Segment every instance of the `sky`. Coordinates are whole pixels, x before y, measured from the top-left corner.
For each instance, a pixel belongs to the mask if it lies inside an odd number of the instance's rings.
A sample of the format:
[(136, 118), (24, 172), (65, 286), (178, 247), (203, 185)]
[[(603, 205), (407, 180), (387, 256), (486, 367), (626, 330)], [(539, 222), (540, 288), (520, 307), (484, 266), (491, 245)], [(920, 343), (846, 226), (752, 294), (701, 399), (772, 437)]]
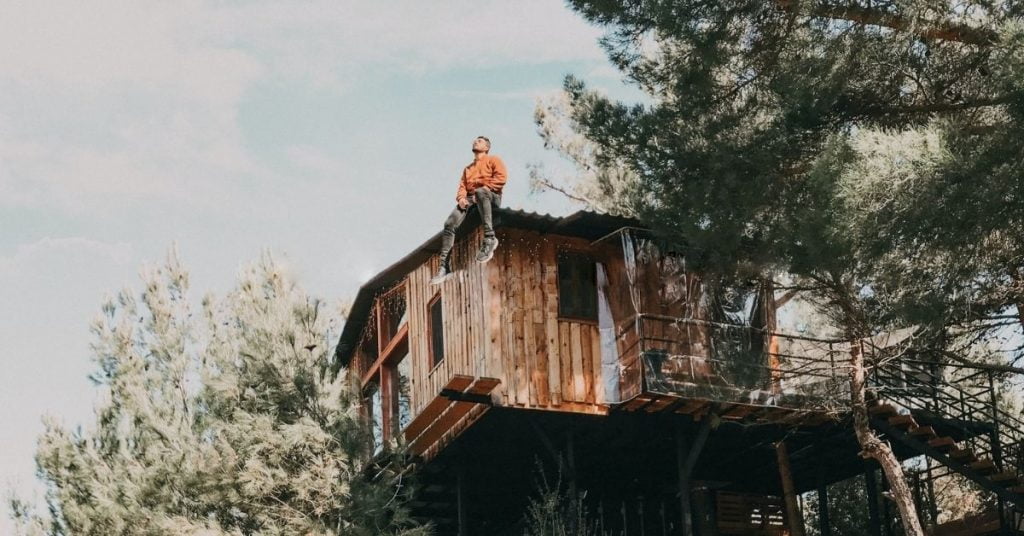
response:
[[(306, 0), (291, 2), (224, 0), (53, 2), (6, 0), (0, 15), (0, 341), (0, 485), (29, 498), (40, 493), (32, 457), (44, 413), (72, 427), (91, 422), (95, 391), (86, 377), (93, 369), (88, 328), (104, 297), (126, 287), (138, 288), (140, 267), (160, 262), (174, 244), (191, 272), (192, 288), (224, 294), (240, 269), (267, 248), (284, 260), (307, 291), (333, 302), (353, 296), (360, 284), (435, 233), (452, 207), (459, 173), (470, 160), (472, 138), (486, 134), (510, 170), (503, 205), (562, 215), (576, 209), (556, 193), (529, 195), (526, 165), (539, 162), (559, 170), (560, 158), (544, 148), (531, 119), (537, 100), (557, 94), (565, 74), (574, 74), (617, 98), (638, 98), (610, 65), (597, 43), (601, 34), (558, 1), (382, 1)], [(5, 513), (0, 516), (0, 535), (13, 531)]]

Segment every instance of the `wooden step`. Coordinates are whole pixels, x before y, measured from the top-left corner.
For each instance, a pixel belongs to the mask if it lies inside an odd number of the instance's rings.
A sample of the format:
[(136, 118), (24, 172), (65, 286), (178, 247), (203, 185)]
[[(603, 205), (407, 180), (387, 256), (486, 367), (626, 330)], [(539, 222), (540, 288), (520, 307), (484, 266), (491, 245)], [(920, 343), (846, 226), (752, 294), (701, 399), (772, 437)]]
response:
[(990, 479), (994, 482), (1006, 486), (1011, 486), (1020, 483), (1019, 475), (1017, 473), (1010, 471), (1004, 471), (990, 476)]
[(943, 436), (932, 439), (928, 441), (928, 445), (933, 448), (944, 452), (948, 451), (952, 449), (956, 446), (956, 442), (952, 438), (947, 436)]
[(908, 415), (898, 415), (889, 417), (888, 422), (890, 426), (904, 430), (917, 427), (918, 425), (912, 415), (906, 414)]
[(982, 459), (977, 461), (970, 463), (969, 467), (973, 470), (982, 474), (990, 474), (996, 472), (998, 469), (996, 465), (989, 459)]
[(962, 463), (968, 463), (976, 461), (978, 459), (972, 449), (968, 448), (952, 448), (949, 453), (950, 458), (951, 458)]
[(869, 407), (869, 413), (874, 416), (884, 417), (896, 415), (897, 411), (896, 407), (888, 403), (879, 403), (879, 404)]
[(1024, 486), (1012, 486), (1007, 489), (1012, 493), (1024, 495)]
[(937, 434), (931, 426), (919, 426), (910, 429), (909, 431), (910, 435), (916, 438), (920, 439), (924, 438), (929, 439), (933, 439), (937, 437)]

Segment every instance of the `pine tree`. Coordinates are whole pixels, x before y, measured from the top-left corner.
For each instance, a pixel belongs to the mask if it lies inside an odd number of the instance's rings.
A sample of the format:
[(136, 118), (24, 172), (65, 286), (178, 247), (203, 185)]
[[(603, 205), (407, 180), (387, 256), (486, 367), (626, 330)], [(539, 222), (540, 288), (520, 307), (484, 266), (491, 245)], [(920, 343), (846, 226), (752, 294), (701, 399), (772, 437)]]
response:
[[(651, 104), (632, 105), (610, 100), (572, 76), (565, 81), (566, 105), (560, 113), (542, 107), (537, 115), (543, 136), (567, 130), (588, 147), (584, 171), (625, 166), (636, 184), (623, 188), (617, 202), (649, 224), (675, 251), (685, 251), (690, 267), (723, 281), (787, 274), (851, 340), (896, 327), (926, 326), (920, 337), (946, 355), (953, 342), (968, 350), (982, 336), (999, 330), (1016, 307), (1017, 320), (1024, 325), (1024, 145), (1024, 53), (1024, 6), (1008, 2), (937, 2), (929, 0), (850, 2), (775, 0), (570, 0), (570, 5), (589, 21), (609, 30), (602, 43), (615, 66), (650, 97)], [(880, 460), (890, 479), (901, 479), (895, 458), (868, 428), (864, 406), (863, 355), (851, 356), (854, 419), (865, 453)], [(908, 496), (895, 488), (908, 534), (921, 534)]]
[(141, 296), (126, 289), (104, 305), (92, 328), (95, 340), (92, 347), (98, 369), (92, 378), (106, 398), (96, 408), (96, 422), (89, 428), (71, 430), (48, 419), (36, 453), (38, 473), (47, 486), (48, 517), (35, 514), (22, 502), (14, 501), (14, 512), (24, 534), (74, 535), (421, 535), (429, 532), (410, 521), (403, 505), (412, 489), (398, 459), (371, 458), (370, 440), (359, 410), (359, 397), (345, 374), (330, 374), (329, 323), (323, 304), (307, 296), (268, 255), (243, 271), (235, 290), (221, 300), (208, 295), (197, 312), (189, 304), (189, 276), (172, 253), (164, 267), (144, 271)]

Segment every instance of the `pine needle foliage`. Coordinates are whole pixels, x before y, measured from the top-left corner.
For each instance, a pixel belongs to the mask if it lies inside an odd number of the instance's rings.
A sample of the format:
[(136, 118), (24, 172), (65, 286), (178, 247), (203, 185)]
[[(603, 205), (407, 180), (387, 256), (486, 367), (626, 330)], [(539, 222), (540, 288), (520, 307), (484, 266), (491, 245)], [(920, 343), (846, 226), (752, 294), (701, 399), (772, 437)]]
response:
[[(907, 0), (872, 2), (777, 0), (570, 0), (570, 7), (607, 32), (602, 42), (613, 64), (650, 98), (647, 104), (615, 102), (571, 75), (564, 84), (565, 105), (538, 107), (537, 120), (546, 143), (576, 162), (586, 186), (617, 197), (599, 203), (624, 206), (623, 212), (636, 214), (687, 255), (693, 268), (741, 278), (781, 272), (800, 277), (802, 286), (818, 289), (821, 300), (853, 335), (869, 334), (884, 325), (969, 325), (1016, 312), (1024, 322), (1024, 112), (1024, 7), (1016, 2)], [(617, 169), (634, 183), (601, 189), (594, 170)]]
[(92, 327), (92, 349), (98, 370), (91, 376), (102, 396), (91, 427), (70, 429), (49, 418), (35, 454), (39, 476), (46, 485), (47, 516), (35, 513), (22, 501), (12, 501), (20, 532), (29, 535), (277, 535), (416, 536), (430, 533), (410, 520), (403, 505), (412, 489), (398, 459), (373, 458), (367, 429), (360, 416), (358, 394), (346, 374), (330, 374), (329, 320), (322, 303), (306, 295), (268, 254), (242, 271), (234, 291), (222, 298), (206, 296), (197, 311), (190, 303), (189, 275), (173, 252), (164, 265), (144, 271), (142, 293), (125, 290), (106, 303)]
[(542, 468), (538, 468), (537, 492), (531, 499), (526, 511), (524, 536), (602, 536), (596, 522), (588, 512), (581, 495), (576, 495), (562, 482), (560, 471), (558, 479), (553, 482), (549, 481)]

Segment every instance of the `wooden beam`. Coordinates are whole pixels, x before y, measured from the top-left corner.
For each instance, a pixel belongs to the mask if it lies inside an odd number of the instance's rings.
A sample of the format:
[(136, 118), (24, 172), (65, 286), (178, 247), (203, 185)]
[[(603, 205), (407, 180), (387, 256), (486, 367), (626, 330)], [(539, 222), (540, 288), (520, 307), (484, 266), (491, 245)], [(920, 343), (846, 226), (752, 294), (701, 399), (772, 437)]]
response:
[(408, 331), (409, 325), (407, 321), (399, 330), (386, 347), (382, 349), (378, 357), (375, 361), (363, 375), (360, 383), (362, 388), (390, 358), (394, 357), (395, 350), (404, 343), (408, 343)]
[[(406, 428), (404, 433), (407, 441), (411, 441), (415, 439), (446, 409), (452, 404), (452, 400), (438, 395), (420, 412)], [(445, 386), (443, 390), (462, 391), (472, 384), (473, 378), (469, 376), (459, 375), (454, 375)]]
[[(409, 449), (414, 454), (421, 454), (441, 438), (478, 404), (473, 402), (460, 401), (454, 403), (432, 423), (417, 437), (410, 442)], [(492, 378), (482, 378), (475, 381), (471, 387), (465, 391), (468, 395), (488, 395), (501, 382)]]

